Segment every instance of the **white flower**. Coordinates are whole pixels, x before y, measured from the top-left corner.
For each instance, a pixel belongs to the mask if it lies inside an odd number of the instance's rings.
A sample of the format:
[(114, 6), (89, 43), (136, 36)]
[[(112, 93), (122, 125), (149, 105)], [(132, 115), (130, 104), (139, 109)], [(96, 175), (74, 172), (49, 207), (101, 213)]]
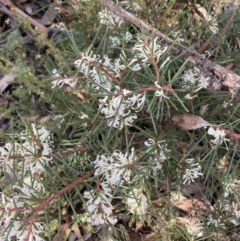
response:
[[(23, 228), (25, 228), (25, 227), (21, 221), (17, 221), (15, 215), (16, 217), (16, 212), (10, 211), (19, 208), (25, 208), (25, 204), (19, 200), (20, 198), (19, 196), (15, 196), (11, 198), (6, 196), (2, 193), (1, 192), (0, 207), (0, 241), (12, 240), (18, 238), (19, 234), (23, 231), (24, 232)], [(24, 220), (24, 219), (25, 218), (21, 219)]]
[(124, 154), (118, 150), (115, 150), (111, 156), (100, 155), (99, 157), (99, 154), (94, 162), (93, 162), (95, 166), (95, 171), (94, 175), (97, 175), (104, 174), (107, 183), (111, 185), (111, 186), (124, 184), (122, 183), (126, 182), (130, 183), (131, 171), (131, 166), (134, 162), (135, 161), (135, 157), (134, 148), (132, 148), (131, 153), (129, 156), (127, 152)]
[(177, 192), (171, 192), (171, 195), (170, 200), (173, 202), (177, 202), (182, 201), (186, 199), (186, 197), (184, 197), (180, 191), (175, 191)]
[(223, 101), (222, 106), (222, 107), (226, 109), (228, 106), (233, 106), (233, 103), (227, 101)]
[(162, 164), (167, 158), (167, 153), (171, 151), (167, 148), (166, 140), (155, 141), (154, 139), (149, 138), (148, 140), (144, 142), (145, 146), (149, 147), (148, 148), (146, 152), (148, 153), (151, 152), (151, 154), (149, 157), (149, 167), (150, 165), (152, 172), (153, 170), (153, 174), (156, 175), (158, 171), (162, 169)]
[(233, 202), (232, 204), (231, 202), (231, 205), (229, 209), (230, 213), (233, 214), (232, 216), (227, 219), (236, 226), (238, 226), (239, 225), (240, 213), (239, 205), (238, 204)]
[(112, 217), (112, 213), (113, 207), (111, 204), (112, 198), (111, 189), (107, 187), (107, 183), (103, 183), (101, 184), (102, 190), (100, 191), (96, 194), (93, 190), (84, 192), (84, 198), (89, 200), (86, 203), (86, 209), (89, 214), (89, 216), (86, 221), (92, 225), (98, 225), (105, 224), (109, 223), (113, 225), (117, 223), (117, 219)]
[(129, 62), (128, 66), (132, 71), (136, 72), (142, 69), (142, 67), (139, 63), (135, 63), (137, 62), (137, 59), (133, 59)]
[(74, 88), (77, 82), (77, 80), (75, 80), (72, 78), (66, 78), (66, 76), (62, 77), (60, 75), (56, 69), (53, 69), (52, 71), (53, 77), (57, 80), (55, 80), (51, 82), (52, 86), (51, 88), (56, 88), (54, 87), (59, 86), (60, 88), (65, 84), (66, 84), (73, 88), (73, 86)]
[[(28, 236), (28, 240), (41, 241), (45, 241), (45, 239), (41, 238), (39, 235), (44, 233), (45, 229), (45, 224), (38, 222), (34, 222), (32, 226), (28, 225), (24, 230), (20, 230), (18, 231), (16, 237), (17, 235), (17, 240), (22, 241), (26, 241)], [(30, 229), (30, 233), (29, 231)]]
[(32, 124), (32, 128), (34, 135), (36, 135), (40, 141), (42, 143), (46, 142), (47, 143), (49, 142), (51, 137), (50, 138), (50, 133), (45, 127), (41, 126), (36, 127), (36, 125)]
[(24, 194), (23, 196), (19, 195), (19, 197), (29, 198), (34, 197), (39, 197), (39, 195), (41, 195), (45, 192), (45, 188), (42, 183), (38, 182), (38, 179), (33, 179), (29, 177), (26, 177), (24, 180), (24, 182), (21, 187), (17, 186), (14, 185), (13, 187), (14, 189), (18, 189), (22, 194)]
[(216, 20), (217, 19), (209, 15), (207, 15), (206, 17), (206, 21), (210, 24), (208, 25), (210, 30), (215, 34), (218, 32), (218, 24)]
[(100, 23), (111, 27), (115, 27), (117, 28), (121, 26), (123, 22), (123, 20), (119, 17), (120, 16), (114, 15), (114, 13), (107, 9), (105, 9), (99, 12)]
[(135, 11), (135, 12), (141, 10), (141, 8), (139, 4), (135, 2), (130, 3), (132, 4), (128, 3), (126, 3), (126, 9), (129, 9)]
[(157, 82), (156, 80), (155, 84), (158, 89), (156, 90), (155, 95), (155, 96), (159, 97), (159, 101), (162, 102), (163, 98), (169, 99), (171, 97), (169, 97), (165, 95), (163, 90), (161, 86), (157, 83)]
[(122, 54), (121, 52), (120, 57), (124, 63), (128, 63), (128, 65), (126, 67), (130, 68), (132, 71), (136, 72), (140, 70), (141, 69), (142, 69), (141, 65), (138, 63), (138, 59), (136, 58), (127, 59), (126, 55), (124, 51), (122, 51)]
[(237, 226), (239, 225), (240, 213), (239, 204), (231, 201), (230, 198), (226, 198), (221, 201), (220, 199), (220, 206), (221, 210), (222, 210), (226, 212), (225, 214), (227, 218), (228, 219), (224, 221), (228, 221), (230, 222), (234, 225)]
[[(105, 99), (100, 100), (100, 105), (101, 113), (105, 114), (105, 115), (107, 118), (119, 115), (123, 117), (124, 117), (131, 113), (130, 112), (127, 108), (127, 106), (125, 102), (124, 104), (123, 96), (120, 95), (116, 97), (113, 96), (110, 101), (106, 102)], [(106, 107), (103, 107), (104, 106)]]
[(115, 47), (119, 45), (120, 45), (121, 42), (119, 38), (115, 36), (116, 37), (109, 36), (109, 38), (111, 41), (111, 45), (109, 46), (114, 47)]
[(78, 81), (73, 79), (75, 78), (71, 78), (61, 77), (61, 79), (58, 79), (51, 82), (52, 86), (51, 88), (53, 89), (54, 88), (57, 86), (59, 86), (61, 88), (64, 84), (68, 85), (72, 88), (75, 87), (75, 86), (77, 82)]
[(203, 236), (203, 231), (204, 229), (203, 224), (198, 221), (192, 220), (191, 221), (187, 220), (185, 222), (185, 226), (188, 232), (192, 237), (196, 237), (199, 238)]
[(194, 98), (199, 97), (197, 95), (191, 96), (189, 92), (185, 97), (185, 99), (190, 99), (190, 100)]
[[(144, 142), (145, 146), (149, 147), (148, 148), (147, 152), (151, 151), (151, 150), (156, 148), (156, 147), (160, 148), (158, 149), (162, 151), (165, 153), (170, 152), (169, 148), (168, 150), (167, 148), (167, 144), (165, 140), (162, 140), (156, 141), (153, 139), (149, 138), (148, 140)], [(165, 161), (166, 157), (165, 154), (164, 156), (165, 156), (164, 159)]]
[[(136, 94), (136, 93), (131, 96), (128, 96), (126, 102), (130, 108), (138, 112), (139, 111), (141, 110), (145, 102), (145, 91), (144, 93)], [(136, 106), (136, 107), (133, 106), (137, 105)]]
[[(140, 111), (144, 103), (145, 99), (145, 94), (143, 93), (141, 94), (134, 94), (131, 96), (127, 96), (125, 97), (124, 95), (114, 96), (109, 100), (109, 98), (107, 97), (103, 98), (105, 99), (100, 99), (99, 102), (100, 103), (99, 108), (101, 109), (101, 113), (102, 113), (108, 118), (107, 123), (108, 126), (112, 127), (117, 128), (120, 130), (122, 129), (124, 125), (127, 126), (132, 126), (134, 119), (137, 119), (137, 115), (134, 113), (132, 113), (132, 109), (133, 110), (137, 112)], [(126, 90), (125, 92), (124, 91), (125, 95), (127, 94)]]
[(45, 127), (41, 126), (36, 127), (36, 125), (34, 124), (31, 125), (32, 129), (30, 130), (29, 130), (21, 132), (20, 137), (20, 139), (25, 140), (30, 140), (32, 139), (34, 143), (35, 138), (36, 140), (37, 138), (40, 142), (41, 143), (48, 143), (50, 141), (50, 137), (51, 139), (50, 133)]
[(202, 169), (200, 165), (198, 163), (194, 163), (194, 158), (190, 158), (192, 159), (186, 159), (185, 162), (189, 164), (189, 169), (188, 167), (185, 171), (185, 174), (183, 176), (183, 184), (187, 183), (188, 185), (192, 182), (195, 182), (195, 179), (200, 178), (198, 177), (203, 176), (203, 173), (201, 173), (201, 169)]
[(128, 31), (126, 31), (125, 36), (126, 42), (130, 41), (132, 38), (132, 34)]
[(222, 224), (219, 218), (217, 219), (213, 219), (211, 214), (208, 219), (206, 220), (208, 220), (207, 225), (209, 225), (207, 226), (212, 225), (216, 227), (222, 226), (223, 227), (224, 226), (223, 222)]
[(196, 92), (203, 88), (207, 88), (208, 84), (209, 86), (209, 82), (210, 78), (209, 77), (205, 77), (201, 74), (200, 70), (196, 67), (192, 68), (194, 69), (190, 69), (186, 71), (185, 72), (182, 78), (184, 80), (180, 83), (183, 89), (189, 90), (193, 88), (194, 87), (197, 89), (193, 91)]
[(50, 165), (52, 162), (52, 157), (50, 157), (44, 156), (44, 155), (43, 151), (42, 154), (38, 156), (40, 157), (35, 157), (32, 153), (28, 152), (22, 152), (22, 155), (26, 157), (24, 161), (24, 170), (25, 172), (29, 171), (33, 174), (39, 174), (45, 172), (46, 167)]
[(196, 72), (197, 68), (195, 66), (194, 69), (190, 69), (186, 71), (185, 72), (182, 78), (184, 80), (180, 82), (182, 83), (181, 84), (182, 88), (186, 89), (187, 90), (191, 89), (192, 86), (196, 83), (197, 79)]
[(114, 74), (115, 77), (121, 77), (121, 71), (126, 69), (126, 66), (122, 64), (121, 64), (120, 60), (121, 61), (118, 57), (117, 59), (115, 59), (113, 63), (111, 65), (111, 70)]
[[(137, 115), (133, 113), (133, 114), (127, 116), (121, 121), (120, 117), (119, 119), (121, 122), (120, 126), (119, 123), (118, 125), (119, 121), (118, 122), (116, 126), (116, 129), (117, 127), (120, 131), (123, 127), (124, 126), (132, 126), (133, 123), (136, 118), (137, 120)], [(110, 124), (109, 122), (109, 126), (112, 126), (111, 122)]]
[(78, 117), (81, 119), (88, 119), (90, 117), (88, 115), (82, 112), (81, 113), (82, 115)]
[(14, 158), (9, 158), (9, 154), (16, 155), (22, 157), (24, 164), (22, 165), (25, 172), (30, 170), (32, 174), (36, 173), (40, 173), (45, 171), (45, 167), (49, 165), (52, 161), (52, 150), (50, 146), (52, 142), (51, 141), (51, 137), (49, 131), (45, 127), (41, 126), (36, 127), (33, 123), (32, 128), (29, 130), (21, 132), (19, 138), (24, 141), (20, 144), (16, 142), (12, 145), (8, 143), (3, 147), (0, 148), (0, 166), (4, 166), (7, 173), (12, 173), (12, 171), (15, 167), (14, 166), (15, 163)]
[(227, 150), (228, 148), (226, 142), (227, 141), (228, 141), (230, 140), (225, 138), (226, 134), (223, 130), (216, 129), (216, 131), (213, 127), (209, 127), (208, 132), (208, 134), (214, 136), (215, 138), (215, 139), (210, 141), (214, 144), (219, 144), (219, 145), (223, 143), (221, 142), (224, 142), (226, 146)]
[(103, 66), (108, 68), (108, 71), (114, 75), (116, 77), (121, 77), (121, 75), (120, 75), (122, 70), (126, 69), (126, 66), (121, 63), (121, 59), (119, 58), (114, 59), (114, 61), (111, 59), (106, 55), (104, 55), (103, 60), (99, 60), (99, 63), (103, 65)]
[[(14, 221), (14, 217), (16, 214), (14, 212), (10, 213), (4, 213), (0, 211), (0, 241), (1, 241), (11, 240), (17, 234), (17, 230), (20, 228), (18, 223)], [(9, 228), (10, 226), (11, 230), (9, 230)]]
[(200, 75), (198, 79), (198, 83), (197, 87), (199, 87), (193, 92), (196, 92), (203, 88), (205, 88), (206, 89), (209, 84), (209, 80), (210, 78), (209, 77), (205, 77), (201, 75)]
[(35, 190), (31, 188), (25, 184), (23, 184), (22, 187), (17, 186), (13, 186), (14, 189), (18, 189), (25, 195), (23, 196), (19, 196), (21, 197), (28, 198), (37, 197), (38, 195)]
[(185, 162), (189, 164), (193, 164), (195, 160), (194, 158), (187, 158), (189, 159), (185, 159)]
[(94, 52), (92, 51), (91, 50), (89, 54), (89, 51), (86, 52), (88, 53), (82, 53), (82, 52), (80, 53), (81, 57), (81, 58), (75, 61), (74, 64), (77, 65), (75, 66), (79, 68), (84, 62), (88, 64), (88, 63), (97, 62), (98, 62), (98, 61), (100, 58), (100, 56), (92, 53)]
[(182, 34), (180, 30), (172, 32), (173, 37), (175, 41), (180, 42), (178, 43), (184, 42), (184, 39), (182, 38)]
[(57, 70), (58, 69), (53, 69), (52, 72), (53, 76), (56, 77), (60, 77), (60, 75)]
[(133, 49), (134, 53), (136, 53), (136, 55), (137, 59), (141, 59), (142, 64), (143, 63), (147, 62), (151, 63), (152, 56), (158, 61), (163, 54), (165, 53), (168, 48), (166, 45), (163, 49), (159, 44), (157, 44), (158, 39), (157, 37), (152, 41), (151, 39), (147, 46), (144, 39), (140, 39), (139, 38), (138, 43), (136, 43)]
[(146, 214), (147, 212), (148, 205), (146, 196), (143, 193), (143, 192), (142, 188), (138, 189), (134, 188), (129, 195), (130, 196), (126, 201), (128, 211), (136, 215), (137, 215), (141, 216)]
[(113, 86), (112, 81), (103, 73), (98, 69), (95, 67), (93, 67), (90, 71), (89, 69), (89, 74), (93, 81), (92, 86), (93, 89), (98, 90), (98, 91), (102, 89), (107, 91), (110, 92)]
[(51, 138), (50, 134), (48, 130), (42, 126), (40, 126), (36, 127), (33, 123), (32, 126), (32, 130), (29, 130), (25, 131), (20, 134), (20, 139), (25, 140), (22, 144), (17, 146), (17, 150), (18, 154), (24, 157), (24, 170), (26, 171), (30, 170), (32, 174), (39, 173), (41, 173), (45, 171), (45, 167), (52, 163), (52, 150), (50, 147), (51, 142), (50, 138)]
[[(111, 59), (106, 55), (103, 56), (102, 60), (99, 55), (95, 55), (91, 50), (90, 54), (87, 54), (81, 53), (82, 55), (81, 59), (74, 61), (75, 65), (79, 68), (79, 71), (85, 75), (90, 77), (92, 81), (91, 86), (92, 84), (92, 88), (98, 91), (102, 89), (107, 91), (110, 93), (113, 87), (112, 78), (119, 78), (121, 77), (121, 73), (126, 67), (125, 65), (121, 63), (121, 59), (117, 58), (113, 60)], [(107, 72), (108, 74), (105, 73)]]
[(236, 193), (233, 191), (236, 191), (236, 181), (238, 180), (234, 179), (229, 179), (231, 180), (226, 180), (223, 182), (224, 198), (228, 197), (231, 194)]

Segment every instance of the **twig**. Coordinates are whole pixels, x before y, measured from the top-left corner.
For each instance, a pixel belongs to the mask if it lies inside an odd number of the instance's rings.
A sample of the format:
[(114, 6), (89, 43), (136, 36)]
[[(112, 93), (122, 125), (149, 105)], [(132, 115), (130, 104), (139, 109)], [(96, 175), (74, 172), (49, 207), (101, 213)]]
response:
[(216, 89), (214, 90), (220, 89), (223, 87), (228, 87), (232, 98), (236, 97), (240, 92), (240, 76), (229, 70), (228, 70), (221, 66), (205, 58), (205, 56), (201, 55), (196, 52), (192, 50), (187, 48), (171, 39), (156, 29), (152, 27), (147, 23), (139, 19), (116, 4), (110, 0), (98, 0), (99, 3), (108, 8), (115, 14), (127, 21), (129, 21), (143, 31), (145, 31), (147, 35), (152, 35), (157, 37), (165, 44), (171, 46), (171, 52), (176, 55), (181, 55), (184, 59), (188, 59), (192, 63), (196, 65), (200, 70), (203, 76), (209, 77), (211, 81), (209, 89)]
[[(47, 28), (43, 25), (34, 19), (30, 17), (20, 9), (14, 5), (11, 1), (7, 0), (0, 0), (1, 5), (4, 5), (9, 7), (24, 18), (28, 19), (32, 25), (39, 28), (42, 32), (43, 33), (47, 32)], [(14, 15), (11, 11), (11, 15), (10, 13), (6, 13), (12, 17), (17, 17), (15, 13)], [(3, 11), (3, 6), (1, 7), (2, 9)], [(6, 9), (5, 10), (6, 12)]]

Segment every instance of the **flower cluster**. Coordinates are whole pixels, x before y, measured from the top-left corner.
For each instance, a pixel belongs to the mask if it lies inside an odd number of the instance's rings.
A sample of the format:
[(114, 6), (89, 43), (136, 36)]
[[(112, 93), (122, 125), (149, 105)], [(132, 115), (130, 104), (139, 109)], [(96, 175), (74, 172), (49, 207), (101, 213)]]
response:
[[(159, 44), (157, 43), (158, 39), (157, 36), (154, 40), (150, 40), (146, 39), (138, 38), (138, 41), (135, 45), (132, 50), (134, 54), (134, 56), (131, 60), (129, 64), (133, 70), (137, 71), (141, 69), (141, 68), (145, 66), (149, 66), (152, 62), (153, 61), (157, 63), (158, 62), (159, 62), (161, 56), (166, 52), (168, 48), (167, 46), (163, 47)], [(169, 57), (161, 64), (160, 69), (163, 68), (170, 59), (170, 57)], [(139, 63), (140, 60), (140, 65)]]
[[(2, 195), (0, 201), (0, 241), (12, 241), (12, 240), (17, 238), (17, 240), (22, 241), (31, 240), (39, 241), (43, 241), (45, 240), (38, 235), (43, 234), (43, 233), (45, 229), (45, 225), (44, 224), (39, 222), (35, 222), (27, 224), (24, 221), (24, 217), (20, 220), (15, 219), (16, 214), (13, 210), (17, 208), (25, 208), (24, 203), (20, 200), (20, 196), (15, 196), (11, 198), (6, 196), (2, 193)], [(10, 226), (12, 230), (8, 231), (7, 230)]]
[(208, 24), (208, 26), (211, 32), (214, 34), (218, 33), (219, 29), (218, 30), (218, 25), (216, 17), (213, 17), (209, 15), (206, 17), (206, 20)]
[(185, 226), (189, 234), (194, 238), (194, 237), (199, 238), (203, 236), (203, 232), (204, 228), (203, 224), (198, 220), (186, 220), (185, 222)]
[(105, 54), (102, 60), (99, 55), (95, 55), (92, 51), (89, 53), (80, 53), (81, 56), (82, 57), (74, 62), (75, 65), (81, 73), (90, 78), (92, 83), (92, 88), (98, 91), (100, 91), (104, 93), (109, 92), (113, 89), (114, 86), (113, 81), (114, 78), (119, 78), (122, 70), (123, 70), (127, 67), (121, 63), (121, 59), (117, 57), (114, 61), (111, 59), (106, 55)]
[(155, 58), (157, 62), (158, 60), (159, 62), (160, 57), (165, 53), (168, 48), (166, 45), (164, 48), (157, 43), (158, 39), (157, 37), (153, 39), (155, 40), (150, 40), (149, 43), (146, 44), (146, 40), (148, 43), (148, 40), (146, 39), (139, 38), (133, 49), (133, 50), (135, 54), (135, 58), (136, 62), (139, 58), (143, 64), (149, 62), (149, 59), (151, 62), (151, 58)]
[(71, 87), (71, 88), (75, 87), (75, 86), (77, 82), (77, 80), (73, 78), (67, 78), (65, 75), (64, 77), (60, 76), (60, 75), (57, 71), (56, 69), (53, 69), (52, 73), (54, 78), (57, 79), (51, 82), (52, 86), (52, 88), (55, 88), (56, 86), (63, 87), (64, 83), (65, 84)]
[[(4, 167), (7, 173), (12, 173), (12, 170), (16, 168), (14, 166), (16, 163), (14, 159), (15, 158), (22, 160), (23, 164), (24, 172), (30, 171), (32, 174), (39, 173), (39, 174), (45, 171), (45, 167), (51, 163), (52, 158), (51, 156), (52, 150), (50, 147), (51, 143), (49, 131), (42, 126), (37, 127), (33, 124), (31, 130), (24, 131), (20, 134), (19, 138), (23, 143), (14, 142), (13, 144), (7, 143), (6, 142), (5, 146), (0, 148), (0, 166)], [(14, 157), (10, 155), (17, 155)]]
[(225, 221), (225, 222), (229, 222), (233, 224), (234, 226), (238, 226), (240, 223), (240, 210), (239, 203), (233, 202), (232, 202), (228, 199), (224, 199), (224, 202), (222, 206), (223, 206), (221, 210), (224, 212), (225, 212), (226, 217), (228, 217)]
[(194, 158), (189, 158), (191, 159), (186, 159), (185, 161), (189, 166), (189, 168), (186, 168), (185, 172), (183, 176), (183, 184), (187, 183), (188, 184), (192, 183), (190, 182), (195, 182), (195, 179), (197, 179), (201, 177), (202, 175), (203, 177), (203, 173), (201, 173), (201, 170), (202, 168), (199, 163), (195, 163), (195, 162)]
[(19, 196), (20, 197), (25, 199), (29, 199), (32, 197), (39, 198), (44, 192), (45, 194), (45, 188), (42, 183), (40, 183), (41, 180), (39, 176), (38, 179), (33, 179), (29, 176), (26, 177), (26, 179), (25, 177), (21, 186), (17, 186), (15, 185), (13, 186), (14, 190), (16, 190), (20, 193)]
[[(114, 224), (118, 221), (114, 217), (112, 212), (114, 207), (112, 206), (111, 202), (113, 198), (112, 189), (117, 186), (120, 190), (123, 186), (125, 192), (130, 188), (127, 186), (132, 182), (133, 177), (132, 169), (135, 164), (136, 160), (136, 156), (133, 147), (130, 154), (125, 152), (125, 154), (118, 150), (115, 150), (111, 156), (105, 155), (98, 155), (95, 161), (93, 161), (94, 166), (95, 170), (94, 175), (97, 176), (102, 176), (101, 179), (102, 181), (99, 185), (98, 191), (91, 190), (84, 193), (84, 198), (87, 199), (86, 205), (86, 210), (89, 215), (86, 221), (92, 224), (90, 225)], [(132, 213), (140, 216), (145, 214), (148, 206), (147, 199), (143, 193), (143, 188), (138, 189), (130, 189), (128, 196), (125, 201), (128, 210)], [(124, 186), (126, 182), (128, 185)]]
[[(121, 43), (121, 39), (119, 37), (115, 36), (109, 36), (109, 39), (111, 43), (110, 46), (113, 47), (119, 46)], [(132, 34), (128, 31), (125, 32), (124, 40), (125, 42), (129, 42), (132, 38)]]
[[(117, 83), (121, 76), (122, 71), (125, 71), (127, 67), (134, 71), (138, 71), (145, 65), (149, 65), (153, 60), (158, 62), (160, 58), (166, 51), (167, 47), (162, 48), (157, 42), (157, 38), (149, 42), (147, 46), (143, 39), (140, 39), (133, 49), (135, 56), (129, 61), (128, 61), (124, 52), (119, 56), (121, 57), (114, 60), (110, 59), (106, 54), (102, 58), (91, 51), (84, 53), (80, 53), (80, 58), (74, 62), (75, 65), (82, 74), (90, 79), (90, 83), (93, 89), (105, 97), (99, 100), (99, 109), (105, 116), (107, 120), (107, 125), (121, 130), (125, 126), (131, 126), (133, 122), (137, 117), (136, 112), (140, 111), (144, 104), (145, 100), (145, 93), (135, 93), (132, 91), (125, 89), (122, 90)], [(159, 85), (155, 95), (162, 97), (166, 97), (163, 92), (162, 88)], [(169, 57), (161, 64), (160, 69), (169, 61), (170, 57)], [(112, 97), (108, 95), (112, 93)], [(122, 62), (126, 63), (128, 64), (122, 64)]]
[(123, 21), (120, 17), (117, 16), (112, 12), (108, 9), (105, 9), (99, 12), (100, 23), (108, 26), (118, 28), (122, 25)]
[(130, 180), (131, 174), (131, 168), (136, 158), (135, 153), (133, 147), (129, 156), (128, 152), (124, 154), (120, 151), (116, 149), (111, 156), (103, 155), (98, 155), (95, 161), (93, 162), (95, 166), (95, 175), (104, 175), (106, 181), (109, 185), (113, 186), (117, 185), (121, 185), (125, 182), (130, 183), (131, 179)]
[(155, 96), (159, 97), (159, 101), (162, 102), (164, 98), (167, 99), (171, 98), (167, 96), (164, 94), (163, 88), (157, 83), (157, 82), (156, 80), (155, 85), (157, 88), (157, 90), (155, 92)]
[(203, 88), (205, 89), (208, 87), (209, 83), (209, 77), (205, 77), (201, 74), (200, 70), (196, 67), (192, 68), (194, 69), (190, 69), (186, 71), (185, 72), (182, 78), (184, 80), (180, 82), (181, 87), (186, 90), (194, 90), (194, 92), (196, 92)]
[(131, 126), (133, 122), (137, 117), (136, 113), (132, 113), (140, 111), (144, 104), (145, 98), (145, 93), (136, 94), (132, 94), (132, 96), (128, 95), (132, 92), (123, 89), (123, 93), (127, 93), (127, 95), (123, 94), (116, 97), (114, 96), (110, 99), (107, 95), (104, 99), (100, 99), (99, 102), (100, 103), (99, 108), (104, 115), (106, 116), (107, 120), (107, 125), (111, 127), (117, 128), (120, 130), (125, 126)]
[(228, 197), (229, 195), (237, 193), (235, 192), (240, 190), (239, 189), (240, 180), (239, 180), (232, 178), (226, 178), (228, 179), (224, 181), (223, 184), (224, 198)]
[[(131, 126), (133, 122), (137, 117), (136, 112), (140, 111), (144, 104), (145, 100), (145, 93), (135, 93), (125, 89), (121, 90), (119, 86), (113, 83), (113, 79), (116, 79), (120, 77), (123, 70), (127, 67), (121, 63), (121, 59), (119, 57), (113, 61), (106, 55), (101, 59), (99, 55), (96, 55), (91, 52), (89, 54), (81, 53), (81, 58), (75, 61), (75, 65), (77, 66), (79, 71), (86, 76), (90, 77), (91, 81), (92, 88), (99, 93), (103, 93), (104, 98), (99, 100), (99, 108), (101, 112), (106, 116), (107, 120), (107, 125), (115, 128), (122, 129), (124, 125), (127, 126)], [(106, 93), (112, 93), (113, 95), (111, 98), (108, 94), (106, 97)]]
[(227, 149), (228, 149), (227, 144), (226, 142), (230, 140), (226, 138), (225, 139), (226, 134), (223, 130), (217, 129), (216, 130), (212, 127), (211, 126), (208, 130), (208, 134), (214, 136), (215, 139), (211, 140), (212, 143), (216, 145), (221, 145), (222, 143), (223, 142), (224, 142)]
[(148, 205), (146, 196), (143, 194), (143, 190), (142, 188), (138, 189), (134, 188), (130, 194), (130, 197), (127, 198), (126, 201), (128, 211), (134, 214), (139, 215), (141, 216), (146, 214), (147, 212)]
[(224, 227), (225, 226), (224, 223), (221, 222), (220, 218), (216, 218), (216, 219), (211, 216), (213, 215), (210, 215), (207, 220), (208, 220), (207, 223), (208, 227), (210, 224), (211, 226), (220, 227)]
[(89, 215), (86, 221), (92, 225), (96, 226), (94, 225), (110, 224), (114, 225), (117, 221), (117, 219), (113, 217), (112, 218), (112, 213), (113, 207), (111, 203), (112, 199), (111, 188), (109, 188), (107, 183), (101, 183), (100, 187), (101, 186), (102, 190), (97, 193), (93, 190), (84, 192), (84, 198), (87, 199), (86, 205), (86, 209)]
[(144, 142), (145, 146), (147, 146), (147, 153), (151, 153), (151, 155), (149, 157), (149, 165), (150, 165), (154, 175), (156, 175), (159, 170), (161, 170), (162, 166), (162, 163), (168, 158), (167, 155), (170, 151), (167, 147), (166, 140), (156, 141), (150, 138), (148, 140)]
[[(211, 225), (217, 227), (225, 227), (230, 225), (228, 224), (231, 224), (235, 226), (239, 226), (240, 224), (240, 207), (238, 201), (236, 201), (236, 193), (238, 193), (239, 189), (237, 183), (239, 183), (239, 180), (235, 180), (231, 178), (229, 179), (231, 180), (225, 181), (224, 180), (223, 184), (224, 191), (223, 189), (222, 197), (220, 197), (214, 205), (214, 209), (216, 212), (215, 216), (221, 217), (219, 218), (213, 218), (212, 215), (213, 214), (209, 215), (207, 225)], [(230, 195), (233, 194), (235, 195)], [(220, 214), (217, 213), (219, 212)]]
[[(40, 198), (44, 192), (45, 194), (45, 188), (41, 182), (40, 174), (44, 172), (46, 168), (52, 161), (52, 150), (50, 147), (52, 144), (50, 133), (45, 127), (32, 124), (31, 128), (22, 132), (17, 136), (18, 140), (11, 143), (7, 143), (2, 147), (0, 149), (0, 165), (10, 177), (25, 177), (23, 178), (19, 178), (18, 185), (11, 186), (12, 191), (11, 196), (3, 194), (8, 191), (8, 183), (5, 184), (1, 190), (0, 209), (0, 241), (5, 240), (9, 240), (10, 241), (16, 238), (20, 241), (30, 240), (41, 241), (45, 240), (39, 236), (44, 233), (44, 224), (35, 221), (27, 223), (26, 220), (28, 214), (27, 210), (31, 210), (32, 204), (32, 198)], [(21, 211), (21, 219), (16, 219), (15, 216), (19, 209)], [(33, 177), (37, 175), (38, 179)]]
[(126, 0), (126, 5), (125, 3), (126, 9), (131, 10), (136, 12), (140, 10), (141, 10), (141, 8), (138, 3), (132, 2), (133, 3), (128, 3)]

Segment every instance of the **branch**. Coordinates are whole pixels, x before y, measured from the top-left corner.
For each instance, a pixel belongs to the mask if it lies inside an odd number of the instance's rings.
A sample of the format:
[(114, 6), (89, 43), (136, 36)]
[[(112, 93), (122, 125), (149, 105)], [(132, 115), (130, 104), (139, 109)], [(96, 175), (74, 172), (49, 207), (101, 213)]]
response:
[(162, 33), (156, 29), (152, 27), (147, 23), (139, 19), (110, 0), (97, 0), (99, 3), (108, 8), (114, 13), (126, 21), (130, 22), (139, 28), (143, 31), (148, 35), (153, 35), (157, 37), (165, 44), (171, 46), (171, 50), (172, 54), (177, 55), (181, 55), (186, 61), (186, 59), (195, 65), (200, 69), (201, 73), (204, 77), (210, 77), (211, 82), (208, 89), (220, 90), (223, 86), (228, 88), (232, 98), (236, 97), (240, 92), (240, 76), (229, 70), (228, 70), (221, 66), (207, 59), (202, 55), (176, 42)]
[[(2, 11), (4, 10), (4, 13), (7, 14), (12, 17), (16, 17), (17, 19), (17, 15), (11, 12), (14, 11), (18, 14), (24, 19), (25, 19), (29, 20), (32, 25), (39, 28), (42, 32), (42, 33), (46, 33), (47, 32), (47, 28), (36, 20), (30, 17), (20, 9), (13, 4), (10, 0), (0, 0), (0, 10)], [(9, 11), (6, 7), (4, 8), (4, 6), (8, 6), (12, 11)]]

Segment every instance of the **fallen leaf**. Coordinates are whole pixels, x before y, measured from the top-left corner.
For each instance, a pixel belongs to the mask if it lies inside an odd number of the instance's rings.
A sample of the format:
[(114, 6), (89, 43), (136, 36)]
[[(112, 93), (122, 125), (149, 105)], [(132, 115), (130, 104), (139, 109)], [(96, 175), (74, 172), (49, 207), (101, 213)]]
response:
[(1, 93), (9, 86), (10, 82), (11, 82), (15, 79), (14, 78), (13, 74), (7, 74), (3, 76), (0, 80), (0, 93)]
[(172, 205), (180, 210), (181, 210), (187, 213), (191, 216), (195, 216), (197, 214), (201, 211), (202, 212), (207, 212), (210, 210), (212, 210), (212, 212), (214, 208), (209, 201), (206, 202), (205, 200), (203, 201), (200, 200), (195, 198), (190, 198), (192, 199), (185, 199), (180, 201), (176, 201), (172, 202)]
[(193, 130), (204, 127), (209, 126), (215, 126), (202, 119), (201, 117), (188, 114), (176, 114), (178, 115), (173, 115), (171, 119), (172, 119), (173, 122), (178, 125), (185, 130)]
[(199, 114), (202, 116), (207, 109), (209, 105), (210, 104), (205, 104), (207, 105), (200, 106)]

